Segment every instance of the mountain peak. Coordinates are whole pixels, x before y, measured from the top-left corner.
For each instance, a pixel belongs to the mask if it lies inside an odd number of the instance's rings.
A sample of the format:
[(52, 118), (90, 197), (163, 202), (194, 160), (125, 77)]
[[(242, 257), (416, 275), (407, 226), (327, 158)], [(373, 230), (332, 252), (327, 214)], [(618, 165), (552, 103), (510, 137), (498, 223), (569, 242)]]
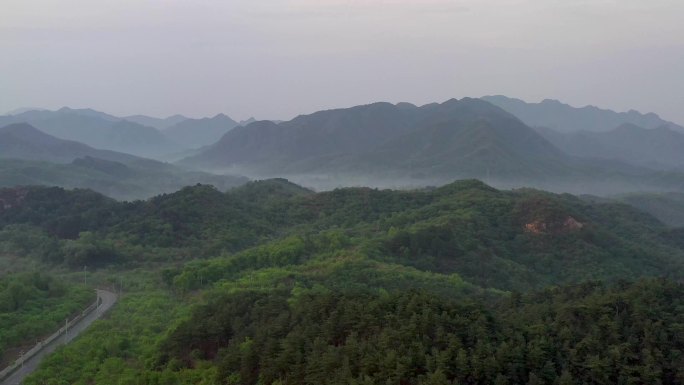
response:
[(411, 103), (405, 102), (400, 102), (396, 104), (396, 107), (403, 109), (410, 109), (417, 108), (417, 106)]
[(245, 120), (241, 120), (239, 123), (239, 125), (244, 126), (248, 125), (257, 121), (254, 117), (251, 117)]

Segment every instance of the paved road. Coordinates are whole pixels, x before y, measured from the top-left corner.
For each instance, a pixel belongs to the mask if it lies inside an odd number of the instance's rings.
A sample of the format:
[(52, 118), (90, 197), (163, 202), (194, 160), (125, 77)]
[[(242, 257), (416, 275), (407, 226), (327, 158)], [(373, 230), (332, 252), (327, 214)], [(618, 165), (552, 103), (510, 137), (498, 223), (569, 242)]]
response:
[(24, 378), (36, 370), (43, 358), (53, 352), (56, 348), (69, 342), (72, 340), (99, 318), (109, 309), (113, 306), (117, 299), (117, 294), (103, 290), (97, 290), (97, 296), (101, 299), (101, 303), (99, 307), (70, 328), (66, 334), (59, 337), (46, 346), (32, 358), (26, 361), (22, 367), (18, 369), (10, 376), (0, 383), (0, 385), (20, 385)]

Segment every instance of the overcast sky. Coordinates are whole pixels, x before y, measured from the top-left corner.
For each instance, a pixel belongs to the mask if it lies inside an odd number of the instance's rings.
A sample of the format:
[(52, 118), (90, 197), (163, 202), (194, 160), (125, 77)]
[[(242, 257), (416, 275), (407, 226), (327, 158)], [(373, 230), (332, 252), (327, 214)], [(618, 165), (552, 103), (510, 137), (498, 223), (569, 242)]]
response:
[(178, 113), (199, 117), (223, 112), (235, 118), (288, 119), (298, 114), (377, 101), (425, 103), (457, 97), (502, 94), (530, 101), (553, 98), (578, 106), (590, 104), (620, 110), (652, 111), (684, 125), (684, 0), (203, 0), (1, 0), (0, 5), (0, 113), (19, 107), (89, 107), (118, 115), (143, 114), (162, 116)]

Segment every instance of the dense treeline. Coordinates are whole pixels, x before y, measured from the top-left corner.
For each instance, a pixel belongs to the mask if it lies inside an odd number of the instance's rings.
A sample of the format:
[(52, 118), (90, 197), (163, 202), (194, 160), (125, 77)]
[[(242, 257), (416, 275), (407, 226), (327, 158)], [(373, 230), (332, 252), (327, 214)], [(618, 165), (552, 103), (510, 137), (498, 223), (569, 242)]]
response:
[[(316, 194), (283, 180), (257, 181), (224, 194), (210, 186), (194, 186), (146, 201), (116, 202), (82, 189), (70, 192), (57, 188), (29, 190), (21, 203), (3, 211), (0, 217), (0, 243), (6, 252), (33, 256), (47, 262), (77, 267), (114, 264), (132, 266), (220, 256), (239, 262), (243, 269), (296, 264), (329, 253), (329, 249), (433, 272), (456, 273), (479, 286), (523, 290), (557, 283), (593, 279), (637, 278), (644, 275), (681, 277), (684, 271), (684, 252), (680, 233), (669, 229), (655, 219), (625, 205), (588, 203), (570, 195), (558, 195), (532, 190), (498, 191), (476, 181), (461, 181), (436, 189), (421, 191), (398, 191), (351, 188)], [(337, 233), (338, 244), (321, 248), (319, 240)], [(287, 256), (281, 251), (270, 253), (268, 249), (288, 249)], [(302, 245), (293, 250), (293, 241)]]
[[(57, 352), (27, 384), (328, 384), (674, 384), (684, 382), (682, 288), (678, 283), (684, 273), (684, 230), (669, 228), (650, 216), (622, 204), (591, 203), (569, 195), (557, 195), (534, 190), (499, 191), (476, 181), (462, 181), (438, 188), (415, 191), (394, 191), (352, 187), (317, 194), (281, 179), (251, 183), (226, 193), (201, 184), (145, 201), (116, 202), (84, 190), (29, 189), (0, 212), (0, 253), (28, 256), (54, 265), (103, 267), (125, 277), (126, 293), (111, 315), (72, 344)], [(608, 283), (577, 283), (600, 279)], [(626, 283), (648, 276), (662, 277)], [(0, 191), (2, 198), (13, 191)]]
[[(609, 288), (593, 283), (552, 289), (529, 295), (512, 297), (494, 307), (466, 300), (449, 300), (418, 292), (387, 294), (334, 292), (322, 288), (271, 293), (247, 292), (218, 296), (196, 310), (191, 319), (179, 326), (161, 346), (158, 368), (174, 371), (182, 384), (209, 366), (216, 384), (560, 384), (681, 384), (684, 380), (684, 302), (684, 286), (666, 280), (647, 280), (632, 284), (623, 283)], [(204, 361), (215, 362), (215, 367), (204, 365)]]
[(23, 273), (0, 277), (0, 362), (5, 363), (4, 354), (8, 348), (25, 343), (31, 346), (39, 338), (51, 333), (59, 327), (67, 317), (87, 306), (95, 299), (94, 292), (81, 286), (74, 286), (58, 280), (52, 276), (39, 273)]

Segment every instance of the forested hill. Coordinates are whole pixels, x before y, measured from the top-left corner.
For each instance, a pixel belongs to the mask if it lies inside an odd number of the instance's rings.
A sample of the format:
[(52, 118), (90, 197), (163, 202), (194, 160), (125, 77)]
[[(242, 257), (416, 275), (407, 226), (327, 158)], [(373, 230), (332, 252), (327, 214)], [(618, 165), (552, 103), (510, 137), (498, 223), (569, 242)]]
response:
[(438, 298), (432, 295), (414, 292), (389, 294), (365, 293), (341, 293), (323, 289), (304, 291), (247, 292), (217, 295), (171, 333), (160, 347), (156, 367), (141, 377), (148, 381), (160, 378), (174, 378), (187, 381), (204, 377), (213, 383), (266, 384), (409, 384), (413, 385), (488, 384), (500, 385), (585, 384), (681, 384), (684, 379), (684, 362), (680, 350), (684, 344), (681, 328), (684, 323), (683, 304), (684, 286), (663, 281), (650, 280), (632, 284), (622, 284), (610, 289), (595, 283), (549, 290), (533, 295), (515, 296), (491, 309), (480, 302)]
[(570, 195), (557, 195), (534, 190), (499, 191), (477, 181), (459, 181), (433, 190), (403, 191), (351, 188), (315, 193), (283, 180), (254, 182), (223, 193), (210, 186), (199, 185), (143, 201), (120, 203), (86, 190), (68, 191), (58, 188), (5, 189), (0, 191), (0, 235), (7, 245), (21, 252), (27, 237), (33, 237), (32, 254), (53, 263), (75, 265), (135, 264), (225, 256), (217, 259), (189, 265), (181, 274), (188, 289), (199, 284), (188, 277), (202, 270), (204, 284), (249, 268), (278, 267), (301, 264), (332, 253), (439, 274), (458, 274), (474, 285), (504, 289), (525, 289), (592, 279), (633, 278), (648, 275), (681, 278), (684, 271), (684, 254), (678, 234), (650, 216), (625, 205), (589, 203)]
[(144, 201), (121, 203), (91, 191), (36, 188), (0, 190), (0, 244), (3, 253), (42, 261), (45, 265), (116, 273), (129, 289), (108, 319), (53, 356), (25, 384), (61, 383), (230, 384), (430, 384), (619, 384), (640, 383), (681, 384), (683, 379), (682, 286), (676, 282), (684, 276), (684, 233), (624, 204), (595, 203), (572, 196), (529, 190), (499, 191), (473, 179), (410, 192), (351, 187), (318, 194), (282, 179), (249, 183), (224, 193), (210, 186), (197, 185)]

